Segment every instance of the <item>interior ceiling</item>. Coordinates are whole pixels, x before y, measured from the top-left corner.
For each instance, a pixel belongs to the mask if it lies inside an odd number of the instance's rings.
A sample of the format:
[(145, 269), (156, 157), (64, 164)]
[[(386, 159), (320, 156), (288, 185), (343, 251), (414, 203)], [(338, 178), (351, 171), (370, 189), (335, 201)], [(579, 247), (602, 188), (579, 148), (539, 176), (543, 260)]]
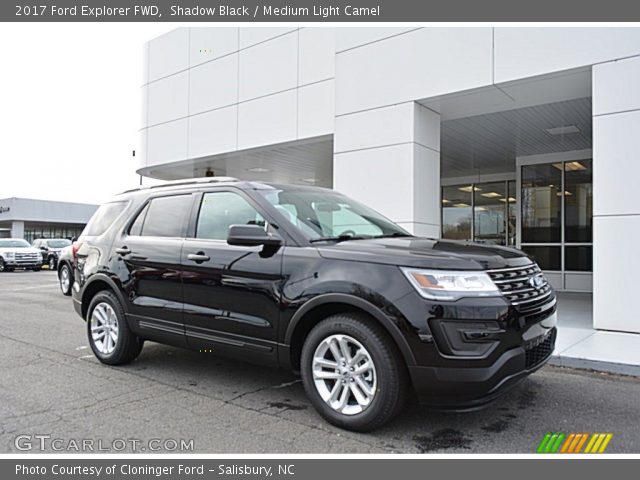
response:
[[(332, 136), (326, 136), (308, 139), (207, 157), (202, 158), (169, 167), (165, 167), (157, 173), (167, 180), (189, 177), (203, 177), (209, 169), (217, 176), (229, 176), (244, 180), (266, 181), (279, 183), (311, 185), (331, 187), (333, 182), (333, 143)], [(263, 173), (254, 169), (266, 169)]]
[[(445, 178), (465, 175), (498, 173), (515, 171), (515, 161), (517, 156), (521, 156), (587, 149), (592, 148), (592, 104), (591, 97), (587, 97), (534, 106), (444, 121), (441, 125), (441, 176)], [(550, 134), (545, 130), (564, 126), (576, 126), (580, 132), (557, 135)]]

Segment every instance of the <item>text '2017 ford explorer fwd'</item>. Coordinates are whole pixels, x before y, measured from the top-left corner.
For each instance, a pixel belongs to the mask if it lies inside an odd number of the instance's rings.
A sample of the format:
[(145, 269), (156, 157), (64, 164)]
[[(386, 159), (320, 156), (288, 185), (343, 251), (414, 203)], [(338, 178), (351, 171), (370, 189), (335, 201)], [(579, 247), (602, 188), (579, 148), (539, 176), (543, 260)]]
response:
[(211, 177), (126, 192), (100, 208), (74, 246), (76, 271), (73, 295), (75, 309), (87, 324), (88, 341), (97, 358), (105, 364), (123, 364), (137, 357), (145, 340), (212, 352), (266, 365), (279, 366), (299, 371), (310, 401), (327, 421), (344, 428), (366, 432), (381, 425), (397, 413), (411, 388), (426, 405), (463, 410), (484, 405), (545, 363), (554, 349), (557, 299), (537, 264), (517, 249), (415, 237), (366, 206), (329, 189), (238, 181)]

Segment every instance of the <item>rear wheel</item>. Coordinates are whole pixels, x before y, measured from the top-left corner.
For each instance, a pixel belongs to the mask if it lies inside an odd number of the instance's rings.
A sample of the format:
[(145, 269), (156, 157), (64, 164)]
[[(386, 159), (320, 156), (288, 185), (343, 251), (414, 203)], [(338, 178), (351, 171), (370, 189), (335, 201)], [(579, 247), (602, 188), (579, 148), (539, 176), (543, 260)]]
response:
[(396, 347), (383, 329), (369, 316), (352, 313), (330, 316), (317, 325), (309, 334), (303, 346), (301, 360), (301, 375), (306, 392), (318, 412), (329, 422), (342, 428), (357, 431), (369, 431), (383, 425), (398, 413), (405, 400), (408, 381), (405, 365)]
[(56, 269), (56, 259), (54, 256), (50, 256), (48, 260), (48, 269), (52, 271)]
[(73, 282), (71, 271), (69, 266), (65, 263), (60, 267), (58, 275), (59, 277), (59, 282), (61, 290), (63, 295), (67, 296), (71, 295), (71, 290)]
[(6, 265), (4, 259), (0, 258), (0, 273), (5, 272), (7, 270)]
[(116, 365), (129, 363), (139, 355), (144, 343), (129, 329), (122, 306), (116, 296), (111, 291), (102, 291), (95, 295), (90, 304), (87, 316), (87, 332), (89, 343), (94, 354), (103, 364)]

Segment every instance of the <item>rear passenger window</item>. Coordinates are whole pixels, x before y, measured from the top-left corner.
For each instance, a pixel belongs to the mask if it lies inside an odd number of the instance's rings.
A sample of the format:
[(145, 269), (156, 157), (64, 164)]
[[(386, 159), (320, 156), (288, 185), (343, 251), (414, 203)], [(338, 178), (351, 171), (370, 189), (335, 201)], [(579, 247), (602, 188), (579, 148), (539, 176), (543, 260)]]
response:
[(122, 201), (120, 202), (113, 202), (101, 205), (92, 217), (82, 233), (83, 236), (95, 236), (102, 235), (111, 225), (122, 212), (126, 206), (127, 202)]
[(228, 235), (228, 230), (231, 225), (243, 224), (266, 225), (264, 218), (241, 196), (232, 192), (212, 192), (203, 195), (202, 202), (200, 209), (196, 231), (196, 238), (209, 239), (226, 240)]
[(192, 198), (190, 194), (185, 195), (161, 197), (152, 199), (135, 220), (130, 229), (130, 234), (134, 235), (164, 237), (182, 237), (185, 223), (188, 217)]

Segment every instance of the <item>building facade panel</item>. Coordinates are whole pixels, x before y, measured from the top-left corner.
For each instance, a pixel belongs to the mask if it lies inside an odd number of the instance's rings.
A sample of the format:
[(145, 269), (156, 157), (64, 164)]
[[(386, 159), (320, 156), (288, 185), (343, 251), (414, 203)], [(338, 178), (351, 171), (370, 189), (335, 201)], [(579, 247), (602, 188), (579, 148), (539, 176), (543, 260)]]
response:
[(324, 81), (315, 83), (301, 87), (298, 91), (298, 127), (297, 138), (301, 139), (310, 137), (314, 137), (333, 134), (334, 130), (334, 79)]
[(238, 51), (239, 47), (239, 29), (232, 27), (221, 27), (215, 28), (201, 27), (189, 28), (190, 33), (189, 48), (189, 67), (193, 67), (230, 54)]
[(188, 114), (188, 108), (189, 76), (188, 72), (182, 72), (150, 83), (145, 87), (147, 91), (147, 125), (155, 125), (186, 117)]
[(192, 115), (238, 103), (238, 88), (239, 84), (238, 77), (238, 54), (233, 54), (205, 63), (191, 69), (189, 73), (189, 114)]
[(298, 66), (298, 31), (294, 30), (289, 33), (240, 51), (239, 58), (239, 101), (241, 102), (292, 89), (297, 88)]
[(149, 64), (147, 70), (148, 76), (143, 83), (151, 82), (185, 70), (189, 67), (189, 28), (178, 28), (152, 40), (148, 44), (148, 60)]
[(232, 151), (237, 148), (238, 128), (238, 105), (234, 105), (227, 107), (218, 109), (189, 117), (188, 140), (188, 154), (190, 158), (196, 158), (208, 155)]
[(299, 65), (299, 72), (298, 85), (305, 85), (334, 78), (335, 74), (335, 39), (336, 33), (334, 28), (318, 27), (304, 28), (299, 30), (299, 53), (298, 57)]
[(632, 58), (598, 64), (593, 67), (593, 114), (597, 116), (640, 109), (640, 65), (640, 55)]
[(532, 28), (508, 27), (497, 27), (495, 31), (495, 83), (499, 83), (582, 67), (588, 67), (598, 63), (640, 54), (640, 28), (613, 28), (591, 27), (561, 28), (536, 27)]
[(476, 88), (492, 84), (492, 28), (425, 28), (409, 32), (336, 54), (336, 114), (339, 115)]
[(240, 104), (238, 114), (238, 149), (245, 149), (295, 140), (297, 136), (297, 93), (294, 89), (285, 92), (260, 98)]

